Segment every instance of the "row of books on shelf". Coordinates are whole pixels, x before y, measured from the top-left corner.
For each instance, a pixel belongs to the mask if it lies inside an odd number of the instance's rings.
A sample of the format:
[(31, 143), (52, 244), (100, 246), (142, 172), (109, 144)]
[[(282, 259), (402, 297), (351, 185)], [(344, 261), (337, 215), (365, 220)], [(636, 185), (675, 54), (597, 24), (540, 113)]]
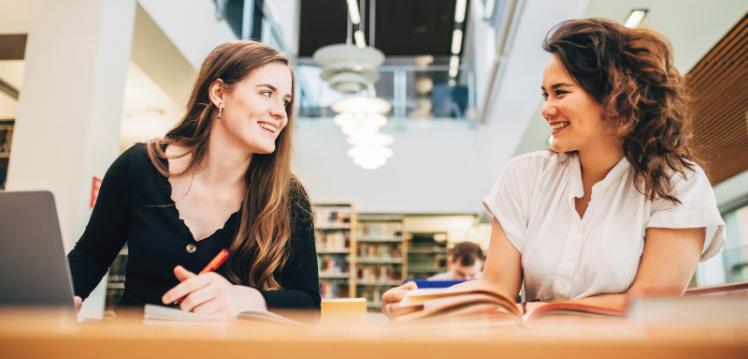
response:
[(327, 255), (323, 255), (317, 257), (318, 263), (318, 270), (321, 275), (324, 274), (328, 276), (334, 276), (348, 273), (348, 263), (345, 258), (339, 256)]
[(349, 297), (349, 288), (346, 282), (329, 282), (325, 281), (320, 283), (320, 294), (321, 298), (325, 299), (334, 298)]
[(357, 253), (359, 257), (363, 257), (394, 258), (401, 258), (402, 256), (401, 246), (398, 244), (393, 245), (391, 244), (381, 244), (359, 243), (357, 246)]
[(109, 269), (108, 278), (108, 284), (124, 282), (125, 278), (126, 268), (128, 256), (121, 254), (114, 259)]
[(327, 251), (348, 251), (350, 237), (347, 231), (319, 232), (319, 231), (315, 234), (315, 238), (317, 250), (322, 252)]
[(347, 206), (317, 206), (314, 210), (314, 222), (316, 227), (324, 228), (327, 227), (350, 227), (351, 221), (351, 214), (352, 216), (351, 208)]
[(359, 222), (357, 234), (362, 238), (391, 238), (393, 239), (402, 237), (403, 229), (403, 222)]
[(402, 274), (401, 270), (394, 265), (373, 265), (371, 266), (362, 266), (356, 269), (357, 278), (360, 283), (394, 285), (401, 283)]
[(371, 309), (376, 309), (381, 307), (381, 300), (382, 294), (389, 288), (375, 287), (366, 287), (358, 289), (357, 296), (365, 298), (367, 302), (367, 306)]

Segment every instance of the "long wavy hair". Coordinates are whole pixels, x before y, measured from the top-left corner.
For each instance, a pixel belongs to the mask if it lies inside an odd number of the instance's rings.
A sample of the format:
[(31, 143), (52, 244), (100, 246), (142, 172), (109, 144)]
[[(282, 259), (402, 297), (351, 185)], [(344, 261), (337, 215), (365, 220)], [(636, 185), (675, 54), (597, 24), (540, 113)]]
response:
[[(280, 285), (272, 273), (283, 267), (287, 261), (287, 250), (291, 229), (289, 192), (293, 190), (292, 186), (300, 186), (293, 177), (290, 168), (292, 145), (291, 129), (294, 121), (294, 102), (292, 98), (286, 107), (288, 125), (277, 138), (275, 151), (269, 154), (254, 154), (251, 163), (245, 175), (245, 196), (242, 201), (240, 227), (229, 248), (228, 279), (232, 282), (267, 290), (280, 289)], [(209, 99), (209, 87), (220, 78), (228, 88), (245, 78), (256, 69), (271, 63), (281, 63), (288, 66), (292, 77), (292, 95), (295, 88), (295, 78), (288, 59), (277, 51), (266, 45), (255, 41), (230, 41), (217, 46), (203, 62), (188, 102), (186, 113), (179, 123), (162, 138), (150, 141), (147, 146), (147, 152), (151, 162), (164, 177), (178, 176), (199, 171), (207, 157), (209, 139), (218, 109)], [(172, 159), (188, 155), (192, 157), (184, 172), (169, 174), (168, 165), (163, 159)], [(188, 149), (183, 155), (169, 157), (164, 151), (167, 145), (177, 145)]]
[(543, 44), (544, 50), (557, 56), (577, 83), (604, 108), (604, 121), (610, 121), (622, 141), (624, 155), (634, 168), (636, 188), (649, 199), (661, 198), (677, 203), (681, 202), (672, 195), (670, 175), (677, 172), (686, 177), (686, 169), (692, 170), (696, 161), (689, 146), (691, 136), (688, 99), (684, 79), (674, 65), (669, 41), (655, 31), (644, 29), (630, 29), (612, 21), (593, 19), (571, 20), (560, 23), (549, 32)]

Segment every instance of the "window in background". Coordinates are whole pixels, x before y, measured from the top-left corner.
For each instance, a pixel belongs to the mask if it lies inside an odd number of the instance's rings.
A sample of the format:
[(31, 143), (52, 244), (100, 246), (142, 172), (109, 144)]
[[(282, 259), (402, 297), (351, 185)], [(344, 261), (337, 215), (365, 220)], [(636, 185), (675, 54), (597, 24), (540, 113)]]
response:
[(748, 280), (748, 204), (736, 209), (722, 214), (726, 225), (727, 239), (722, 253), (725, 275), (725, 279), (727, 283)]

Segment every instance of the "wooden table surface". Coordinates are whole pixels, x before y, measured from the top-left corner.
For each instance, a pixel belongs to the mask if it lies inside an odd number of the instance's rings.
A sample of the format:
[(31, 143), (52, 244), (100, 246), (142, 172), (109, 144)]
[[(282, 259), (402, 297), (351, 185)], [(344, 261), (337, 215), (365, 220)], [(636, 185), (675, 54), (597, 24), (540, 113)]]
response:
[(372, 316), (366, 322), (328, 323), (305, 327), (272, 325), (248, 321), (207, 323), (176, 323), (144, 321), (139, 314), (123, 314), (113, 319), (79, 322), (71, 315), (59, 312), (1, 309), (0, 314), (0, 358), (192, 358), (395, 358), (536, 358), (707, 358), (748, 358), (748, 326), (728, 326), (706, 325), (697, 326), (639, 325), (622, 320), (556, 320), (525, 326), (498, 326), (449, 324), (437, 326), (390, 323), (380, 317)]

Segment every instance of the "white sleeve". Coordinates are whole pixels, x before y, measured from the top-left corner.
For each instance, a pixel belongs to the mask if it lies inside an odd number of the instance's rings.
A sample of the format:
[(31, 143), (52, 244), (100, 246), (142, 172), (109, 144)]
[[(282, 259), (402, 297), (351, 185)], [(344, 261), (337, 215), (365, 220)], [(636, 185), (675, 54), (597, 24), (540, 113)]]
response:
[(694, 171), (686, 170), (687, 178), (677, 172), (671, 176), (672, 194), (682, 203), (678, 204), (662, 199), (656, 199), (653, 204), (652, 212), (646, 228), (706, 228), (706, 235), (701, 256), (701, 261), (710, 258), (720, 250), (725, 240), (725, 226), (718, 209), (714, 192), (706, 175), (701, 168), (695, 165)]
[(521, 254), (523, 250), (523, 244), (527, 228), (532, 188), (534, 181), (538, 174), (536, 158), (521, 156), (512, 160), (507, 164), (499, 178), (489, 193), (483, 200), (483, 205), (492, 217), (498, 221), (508, 239)]

